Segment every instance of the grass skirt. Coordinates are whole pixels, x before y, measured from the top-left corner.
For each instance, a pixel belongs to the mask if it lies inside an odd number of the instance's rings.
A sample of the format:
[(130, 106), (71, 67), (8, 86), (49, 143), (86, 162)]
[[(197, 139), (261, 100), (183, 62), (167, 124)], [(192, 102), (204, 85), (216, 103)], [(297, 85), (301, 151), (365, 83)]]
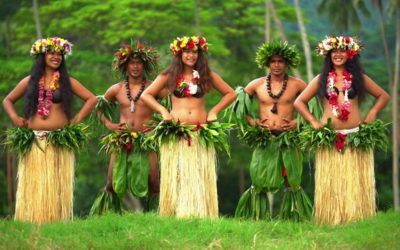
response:
[(335, 149), (319, 149), (316, 154), (315, 191), (315, 215), (317, 223), (326, 223), (335, 225), (342, 224), (364, 218), (376, 214), (375, 193), (374, 162), (372, 150), (363, 150), (351, 147), (347, 147), (342, 154)]
[(16, 198), (16, 203), (15, 220), (26, 221), (37, 224), (68, 220), (72, 219), (73, 211), (73, 189), (74, 167), (74, 156), (73, 151), (50, 144), (46, 146), (46, 139), (37, 141), (40, 147), (36, 143), (32, 143), (32, 147), (30, 151), (20, 157), (18, 169), (18, 182)]
[(161, 176), (159, 214), (163, 216), (189, 217), (193, 216), (198, 217), (209, 217), (214, 218), (218, 217), (218, 206), (216, 176), (216, 160), (215, 149), (212, 147), (203, 147), (195, 136), (191, 136), (191, 146), (188, 146), (188, 141), (182, 138), (178, 139), (170, 146), (168, 142), (161, 145), (160, 150)]

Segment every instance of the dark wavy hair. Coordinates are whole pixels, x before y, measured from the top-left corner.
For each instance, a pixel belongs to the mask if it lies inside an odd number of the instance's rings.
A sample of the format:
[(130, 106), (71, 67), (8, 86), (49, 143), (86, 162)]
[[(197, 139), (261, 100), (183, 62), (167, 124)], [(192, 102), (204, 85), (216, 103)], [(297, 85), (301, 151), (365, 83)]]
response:
[[(209, 68), (208, 61), (202, 50), (198, 50), (198, 58), (196, 63), (193, 68), (194, 70), (198, 71), (200, 78), (199, 84), (202, 89), (206, 92), (211, 91), (211, 69)], [(180, 74), (182, 74), (183, 70), (182, 53), (178, 54), (180, 55), (175, 56), (169, 67), (160, 74), (169, 76), (168, 81), (168, 87), (172, 92), (175, 88), (177, 79)]]
[[(41, 53), (36, 55), (35, 61), (32, 67), (25, 97), (24, 117), (27, 119), (31, 118), (37, 111), (38, 100), (39, 92), (39, 85), (38, 83), (41, 77), (44, 75), (46, 63), (45, 62), (45, 53)], [(70, 78), (66, 68), (64, 54), (62, 57), (62, 61), (58, 69), (60, 74), (59, 85), (61, 93), (63, 110), (68, 120), (71, 120), (72, 98), (72, 94)]]
[[(345, 69), (352, 74), (352, 86), (355, 90), (357, 94), (359, 103), (365, 100), (366, 95), (365, 91), (364, 80), (363, 76), (364, 72), (363, 68), (360, 61), (360, 57), (357, 53), (352, 59), (348, 59), (345, 64)], [(326, 56), (321, 70), (319, 76), (319, 84), (318, 95), (321, 101), (325, 97), (326, 93), (327, 85), (327, 78), (328, 74), (334, 66), (331, 59), (331, 50)]]

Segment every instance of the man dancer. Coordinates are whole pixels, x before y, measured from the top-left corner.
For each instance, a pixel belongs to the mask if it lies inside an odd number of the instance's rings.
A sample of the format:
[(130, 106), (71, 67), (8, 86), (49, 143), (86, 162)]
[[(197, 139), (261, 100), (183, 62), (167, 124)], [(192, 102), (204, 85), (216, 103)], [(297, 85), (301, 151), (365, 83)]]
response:
[[(255, 219), (269, 219), (266, 192), (276, 193), (285, 183), (285, 193), (279, 215), (281, 219), (292, 219), (299, 221), (311, 215), (311, 203), (300, 186), (302, 167), (302, 156), (296, 145), (298, 139), (297, 132), (297, 123), (294, 117), (294, 102), (296, 98), (307, 86), (304, 81), (290, 76), (286, 73), (287, 68), (297, 66), (300, 60), (298, 53), (294, 46), (289, 46), (287, 42), (271, 42), (260, 47), (256, 56), (256, 61), (261, 68), (269, 67), (270, 73), (265, 77), (257, 78), (249, 83), (243, 90), (242, 95), (257, 96), (259, 109), (259, 119), (252, 117), (249, 112), (243, 112), (247, 120), (241, 119), (242, 139), (250, 144), (254, 149), (250, 170), (253, 186), (243, 194), (236, 211), (236, 217), (251, 217)], [(235, 106), (237, 110), (241, 108), (237, 105), (246, 105), (242, 110), (250, 111), (249, 102), (242, 103), (238, 101)], [(251, 202), (252, 197), (256, 202)]]
[[(104, 95), (103, 102), (110, 103), (117, 102), (119, 107), (119, 123), (113, 123), (109, 114), (100, 108), (97, 112), (100, 119), (108, 129), (122, 133), (127, 131), (135, 133), (146, 132), (146, 123), (152, 119), (153, 112), (140, 98), (141, 94), (152, 82), (144, 77), (150, 75), (155, 68), (158, 56), (155, 50), (151, 48), (147, 48), (139, 41), (135, 48), (126, 44), (115, 53), (116, 56), (113, 62), (113, 69), (124, 76), (125, 80), (111, 86)], [(157, 164), (157, 154), (153, 151), (148, 154), (149, 165), (148, 184), (148, 195), (149, 199), (159, 194), (159, 176)], [(121, 189), (119, 184), (113, 182), (114, 167), (118, 153), (113, 153), (110, 160), (105, 191), (111, 193), (115, 192), (120, 196), (129, 187)], [(166, 91), (159, 94), (159, 99), (167, 95)], [(119, 178), (125, 178), (124, 175), (129, 171), (125, 171)], [(132, 192), (134, 196), (139, 197), (142, 195), (136, 194)], [(124, 148), (128, 153), (131, 149)], [(129, 183), (130, 179), (125, 181)], [(115, 188), (117, 184), (119, 188)], [(128, 164), (127, 168), (131, 167)]]

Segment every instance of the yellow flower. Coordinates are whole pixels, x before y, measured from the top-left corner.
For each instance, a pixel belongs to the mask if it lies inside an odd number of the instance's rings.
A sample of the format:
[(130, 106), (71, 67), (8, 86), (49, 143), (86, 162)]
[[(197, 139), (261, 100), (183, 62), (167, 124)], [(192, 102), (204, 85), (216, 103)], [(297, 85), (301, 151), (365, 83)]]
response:
[(131, 136), (134, 138), (137, 138), (138, 136), (139, 135), (135, 132), (131, 132)]
[(199, 40), (198, 36), (192, 36), (191, 39), (195, 44), (199, 42)]
[(189, 38), (185, 36), (185, 37), (182, 38), (181, 41), (180, 47), (182, 48), (186, 47), (187, 44), (189, 40)]

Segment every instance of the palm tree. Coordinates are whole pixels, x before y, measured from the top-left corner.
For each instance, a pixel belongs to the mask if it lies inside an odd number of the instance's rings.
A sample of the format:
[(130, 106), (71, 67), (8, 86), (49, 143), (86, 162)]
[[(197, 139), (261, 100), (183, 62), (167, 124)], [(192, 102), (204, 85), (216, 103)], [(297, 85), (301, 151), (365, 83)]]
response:
[(39, 14), (38, 4), (38, 0), (33, 0), (33, 5), (34, 17), (36, 30), (37, 38), (39, 39), (43, 37), (40, 23)]
[(327, 15), (330, 21), (338, 30), (338, 31), (343, 32), (349, 30), (350, 26), (354, 28), (358, 31), (361, 27), (361, 22), (360, 17), (357, 10), (361, 11), (364, 16), (369, 17), (371, 16), (366, 6), (363, 1), (359, 0), (322, 0), (317, 9), (319, 13)]
[(393, 187), (394, 207), (397, 211), (400, 207), (400, 202), (399, 179), (399, 155), (398, 151), (399, 147), (399, 122), (398, 111), (399, 113), (398, 104), (398, 96), (400, 76), (400, 19), (400, 0), (390, 0), (389, 13), (391, 14), (395, 13), (396, 23), (396, 36), (395, 57), (394, 74), (394, 78), (392, 86), (392, 106), (393, 128), (392, 138), (393, 140), (393, 160), (392, 164), (393, 176), (392, 174), (393, 182)]

